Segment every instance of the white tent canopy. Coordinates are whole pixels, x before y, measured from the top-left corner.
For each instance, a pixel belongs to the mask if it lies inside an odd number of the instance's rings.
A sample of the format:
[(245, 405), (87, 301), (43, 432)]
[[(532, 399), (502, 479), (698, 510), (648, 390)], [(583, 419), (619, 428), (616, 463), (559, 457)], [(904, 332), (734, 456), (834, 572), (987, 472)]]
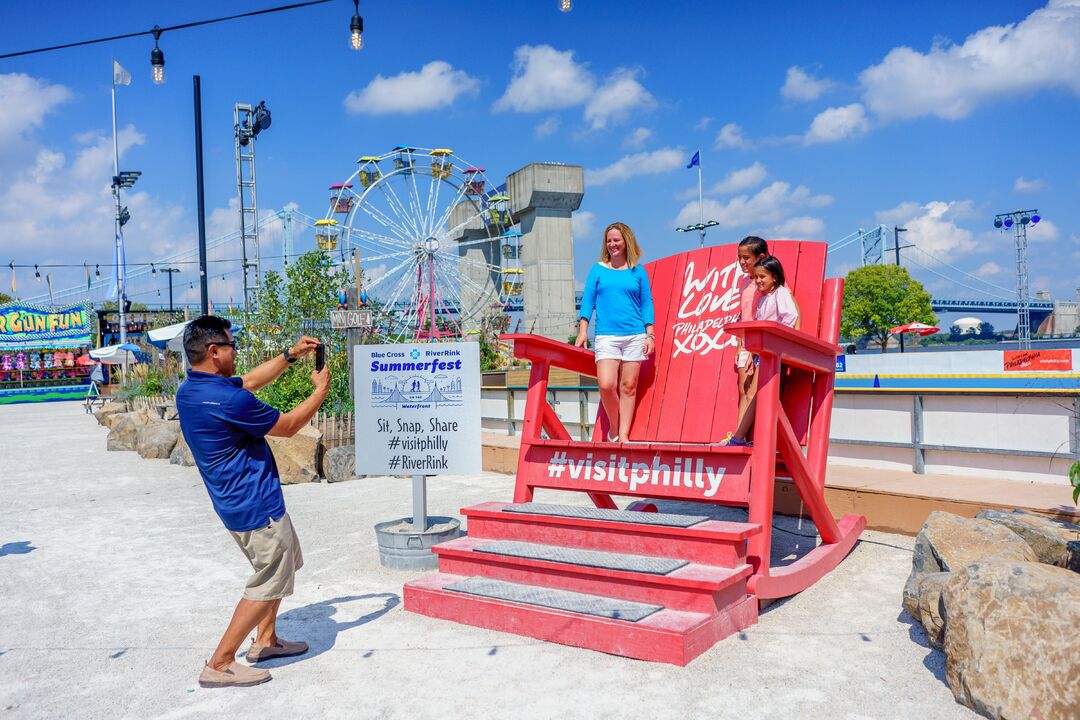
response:
[(171, 350), (177, 352), (182, 352), (183, 348), (183, 337), (184, 331), (189, 321), (183, 322), (148, 331), (148, 338), (150, 343), (158, 348)]
[(130, 344), (123, 344), (121, 345), (111, 345), (91, 350), (89, 354), (91, 358), (105, 364), (134, 364), (138, 362), (138, 358), (137, 354), (139, 349), (136, 345)]

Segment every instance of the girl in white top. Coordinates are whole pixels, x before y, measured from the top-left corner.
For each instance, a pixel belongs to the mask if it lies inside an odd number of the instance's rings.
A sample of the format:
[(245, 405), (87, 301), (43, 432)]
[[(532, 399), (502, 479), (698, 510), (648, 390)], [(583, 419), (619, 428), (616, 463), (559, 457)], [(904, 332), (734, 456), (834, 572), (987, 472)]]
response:
[[(775, 256), (769, 255), (755, 262), (753, 270), (753, 280), (760, 294), (760, 298), (754, 310), (754, 320), (774, 321), (798, 329), (799, 325), (799, 311), (792, 294), (785, 284), (785, 277), (782, 265)], [(751, 397), (740, 417), (737, 429), (721, 442), (722, 445), (748, 445), (746, 438), (753, 423), (756, 406), (755, 398)]]

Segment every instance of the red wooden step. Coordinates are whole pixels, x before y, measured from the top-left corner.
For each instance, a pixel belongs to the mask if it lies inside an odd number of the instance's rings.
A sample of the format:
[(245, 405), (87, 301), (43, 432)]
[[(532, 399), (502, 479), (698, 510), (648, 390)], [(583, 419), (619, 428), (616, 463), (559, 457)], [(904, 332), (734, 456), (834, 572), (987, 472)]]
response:
[(712, 613), (687, 612), (665, 608), (634, 623), (445, 590), (445, 586), (465, 580), (465, 576), (438, 572), (408, 583), (404, 587), (404, 606), (406, 610), (432, 617), (637, 659), (684, 665), (724, 638), (757, 622), (757, 603), (753, 597), (745, 597)]
[(477, 550), (496, 541), (468, 536), (442, 543), (432, 549), (439, 555), (439, 572), (463, 576), (477, 576), (661, 605), (674, 610), (710, 613), (738, 601), (747, 594), (745, 581), (752, 571), (747, 563), (732, 568), (690, 563), (665, 575), (595, 567), (533, 558), (491, 554)]
[(746, 539), (760, 531), (760, 526), (755, 524), (710, 520), (688, 527), (657, 526), (633, 522), (616, 522), (542, 514), (507, 512), (502, 508), (513, 507), (512, 503), (488, 502), (460, 510), (468, 519), (468, 532), (471, 537), (513, 540), (644, 555), (685, 559), (697, 563), (727, 567), (735, 567), (746, 562)]

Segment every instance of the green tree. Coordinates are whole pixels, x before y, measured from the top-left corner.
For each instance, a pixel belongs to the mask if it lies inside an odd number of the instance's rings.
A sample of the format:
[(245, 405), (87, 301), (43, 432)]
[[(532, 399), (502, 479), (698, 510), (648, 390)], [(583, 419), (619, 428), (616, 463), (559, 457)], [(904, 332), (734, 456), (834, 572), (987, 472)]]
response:
[[(330, 255), (322, 251), (312, 251), (297, 258), (286, 267), (284, 275), (271, 271), (264, 275), (254, 313), (249, 316), (244, 341), (251, 348), (243, 355), (245, 367), (252, 367), (294, 343), (301, 334), (316, 335), (326, 346), (326, 358), (332, 375), (331, 390), (323, 408), (330, 412), (350, 411), (352, 404), (349, 389), (345, 334), (329, 329), (330, 312), (338, 307), (338, 287), (349, 287), (352, 281), (348, 266), (343, 264), (334, 269), (329, 264)], [(276, 382), (259, 391), (257, 395), (267, 403), (282, 411), (289, 411), (309, 395), (312, 389), (310, 374), (313, 368), (310, 360), (291, 365)]]
[(864, 266), (850, 272), (846, 277), (841, 322), (841, 335), (852, 339), (867, 336), (878, 341), (885, 352), (890, 335), (890, 328), (912, 322), (931, 324), (937, 323), (937, 317), (931, 308), (931, 296), (918, 281), (911, 278), (907, 270), (901, 266), (881, 264)]
[(0, 291), (0, 305), (2, 305), (13, 301), (15, 299), (7, 294)]

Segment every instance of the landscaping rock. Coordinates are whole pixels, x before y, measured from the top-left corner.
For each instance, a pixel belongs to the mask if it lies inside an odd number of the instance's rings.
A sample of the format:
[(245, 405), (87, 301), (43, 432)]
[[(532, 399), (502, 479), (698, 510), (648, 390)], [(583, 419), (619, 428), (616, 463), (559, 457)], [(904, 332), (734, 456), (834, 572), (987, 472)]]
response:
[(317, 428), (309, 425), (304, 427), (292, 438), (266, 437), (274, 455), (282, 484), (291, 484), (318, 481), (322, 434)]
[(1022, 538), (1004, 526), (984, 519), (969, 519), (942, 511), (935, 511), (930, 514), (916, 538), (912, 563), (912, 570), (903, 590), (903, 605), (913, 617), (918, 618), (918, 587), (923, 577), (932, 573), (955, 571), (968, 564), (994, 555), (1002, 560), (1037, 561), (1036, 555)]
[(945, 622), (940, 598), (944, 585), (953, 577), (954, 573), (944, 572), (925, 575), (920, 582), (918, 588), (918, 618), (922, 624), (932, 646), (937, 649), (942, 649), (944, 640)]
[(179, 435), (179, 428), (170, 423), (164, 422), (151, 422), (145, 425), (136, 428), (136, 450), (141, 457), (151, 459), (169, 459), (177, 443)]
[(326, 450), (323, 460), (324, 474), (328, 482), (334, 483), (359, 478), (355, 473), (355, 445), (345, 445)]
[(117, 415), (125, 413), (128, 411), (126, 404), (121, 402), (113, 401), (107, 401), (100, 409), (93, 413), (96, 420), (102, 425), (111, 428), (112, 426), (108, 421)]
[(180, 433), (176, 444), (170, 456), (170, 463), (172, 464), (190, 467), (195, 466), (195, 462), (189, 446), (188, 446), (182, 433)]
[(1005, 526), (1024, 539), (1035, 553), (1039, 561), (1074, 571), (1080, 573), (1080, 526), (1048, 518), (1021, 510), (1009, 512), (990, 510), (982, 510), (976, 516)]
[(1076, 719), (1080, 701), (1080, 653), (1077, 643), (1077, 629), (1080, 625), (1080, 575), (1054, 566), (1032, 562), (987, 560), (960, 569), (946, 584), (941, 595), (947, 621), (945, 636), (946, 678), (956, 700), (988, 718), (1041, 718), (1045, 720)]
[(150, 421), (144, 410), (119, 414), (107, 437), (107, 450), (112, 451), (136, 451), (137, 429)]

